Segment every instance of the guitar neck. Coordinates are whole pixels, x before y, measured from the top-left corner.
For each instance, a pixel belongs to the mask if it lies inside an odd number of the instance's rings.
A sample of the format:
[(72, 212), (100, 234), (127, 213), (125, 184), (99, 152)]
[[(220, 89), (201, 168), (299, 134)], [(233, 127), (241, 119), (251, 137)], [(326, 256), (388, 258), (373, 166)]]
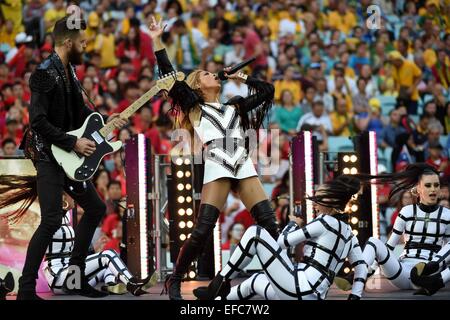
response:
[[(126, 109), (120, 113), (120, 118), (124, 119), (128, 119), (140, 108), (148, 101), (160, 91), (160, 88), (156, 85), (153, 87), (134, 102)], [(114, 124), (110, 123), (105, 125), (101, 130), (100, 128), (100, 134), (105, 138), (111, 133), (115, 130)]]

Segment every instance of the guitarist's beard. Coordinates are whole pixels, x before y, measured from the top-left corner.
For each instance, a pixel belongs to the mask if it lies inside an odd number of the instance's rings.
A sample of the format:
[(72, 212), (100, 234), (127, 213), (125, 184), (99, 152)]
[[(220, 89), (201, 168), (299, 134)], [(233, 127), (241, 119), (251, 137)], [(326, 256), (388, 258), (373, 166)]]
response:
[(83, 52), (79, 52), (74, 45), (72, 47), (68, 54), (68, 59), (70, 63), (75, 65), (79, 65), (83, 63)]

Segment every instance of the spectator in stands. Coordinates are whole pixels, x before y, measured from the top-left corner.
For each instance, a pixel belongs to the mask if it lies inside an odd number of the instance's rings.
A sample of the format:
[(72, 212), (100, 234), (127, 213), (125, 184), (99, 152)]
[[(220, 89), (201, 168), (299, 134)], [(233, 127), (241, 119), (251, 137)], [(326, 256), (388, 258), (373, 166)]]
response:
[(97, 35), (95, 42), (95, 52), (99, 54), (101, 60), (100, 64), (100, 68), (104, 69), (116, 67), (118, 65), (119, 61), (115, 55), (116, 47), (115, 42), (115, 38), (113, 32), (113, 20), (109, 20), (104, 23), (101, 33)]
[(12, 156), (16, 156), (17, 154), (17, 146), (16, 142), (12, 139), (11, 138), (7, 138), (3, 140), (1, 144), (2, 148), (2, 155), (7, 157)]
[(176, 58), (175, 60), (179, 69), (183, 71), (187, 74), (191, 71), (198, 67), (201, 61), (202, 54), (202, 50), (208, 46), (208, 42), (204, 38), (201, 32), (195, 29), (191, 30), (187, 28), (185, 23), (181, 18), (175, 21), (172, 27), (172, 31), (174, 35), (174, 38), (176, 50)]
[(295, 135), (297, 131), (296, 130), (297, 125), (300, 119), (303, 114), (302, 110), (299, 105), (294, 103), (293, 93), (288, 89), (284, 89), (281, 94), (281, 102), (279, 106), (275, 110), (275, 120), (278, 124), (280, 128), (283, 132), (291, 135)]
[(416, 128), (413, 132), (408, 144), (411, 149), (413, 150), (416, 162), (425, 162), (425, 150), (426, 146), (425, 145), (427, 141), (427, 137), (429, 128), (430, 116), (424, 113), (420, 118), (419, 122)]
[(448, 135), (450, 134), (450, 101), (448, 101), (445, 108), (446, 112), (444, 119), (445, 127), (444, 126), (445, 131), (445, 134)]
[[(114, 212), (117, 211), (120, 213), (124, 210), (120, 208), (119, 203), (122, 198), (122, 189), (121, 182), (116, 180), (109, 180), (109, 175), (107, 179), (108, 180), (107, 187), (107, 194), (105, 198), (107, 200), (105, 201), (107, 208), (106, 213), (109, 214)], [(99, 178), (106, 180), (104, 176)]]
[(301, 100), (300, 104), (300, 108), (302, 112), (302, 114), (305, 114), (311, 112), (313, 103), (314, 103), (315, 99), (315, 95), (316, 91), (314, 86), (309, 86), (311, 87), (306, 88), (305, 94), (303, 99)]
[(303, 130), (312, 131), (314, 136), (316, 136), (318, 141), (322, 148), (325, 148), (327, 145), (327, 135), (331, 133), (333, 129), (329, 115), (325, 111), (325, 109), (322, 101), (314, 101), (312, 107), (312, 111), (303, 115), (300, 119), (297, 125), (297, 131)]
[(316, 82), (316, 89), (317, 89), (315, 98), (314, 99), (315, 101), (320, 100), (323, 102), (327, 113), (334, 111), (334, 102), (333, 98), (327, 91), (327, 82), (325, 78), (321, 76)]
[(352, 118), (352, 114), (347, 112), (347, 103), (346, 99), (342, 98), (338, 98), (336, 102), (336, 110), (330, 113), (330, 118), (332, 125), (332, 135), (336, 136), (340, 136), (349, 137), (352, 135), (352, 129), (353, 125)]
[(234, 250), (237, 246), (243, 235), (245, 231), (245, 228), (243, 224), (238, 222), (236, 222), (231, 225), (227, 234), (228, 238), (226, 242), (222, 244), (222, 250), (230, 250), (230, 254), (232, 254)]
[(445, 178), (446, 179), (450, 176), (450, 172), (449, 167), (448, 158), (443, 155), (443, 148), (441, 144), (439, 143), (428, 144), (428, 158), (426, 159), (426, 163), (431, 165), (437, 169), (440, 173), (441, 177)]
[(279, 103), (281, 98), (281, 94), (283, 90), (290, 90), (293, 95), (295, 105), (296, 104), (300, 103), (302, 96), (301, 85), (299, 80), (294, 79), (294, 69), (292, 65), (288, 65), (284, 70), (283, 75), (283, 79), (274, 81), (275, 93), (274, 97), (275, 101)]
[(421, 80), (422, 71), (418, 67), (415, 63), (407, 60), (402, 56), (400, 52), (396, 51), (389, 52), (389, 58), (392, 63), (394, 67), (394, 71), (393, 75), (396, 85), (396, 87), (399, 93), (398, 98), (403, 100), (408, 110), (408, 114), (416, 115), (417, 113), (418, 102), (419, 96), (418, 92), (417, 87)]
[(104, 169), (99, 169), (94, 175), (93, 179), (94, 185), (96, 189), (103, 201), (107, 200), (108, 198), (108, 185), (110, 181), (110, 177), (108, 171)]

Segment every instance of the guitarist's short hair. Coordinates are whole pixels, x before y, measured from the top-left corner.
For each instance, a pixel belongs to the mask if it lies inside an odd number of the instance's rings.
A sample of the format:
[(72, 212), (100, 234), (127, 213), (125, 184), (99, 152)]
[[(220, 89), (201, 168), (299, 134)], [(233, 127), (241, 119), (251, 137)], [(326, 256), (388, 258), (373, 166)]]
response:
[(86, 30), (86, 23), (84, 19), (75, 19), (70, 15), (68, 15), (56, 21), (53, 32), (54, 41), (56, 46), (62, 45), (63, 42), (68, 38), (72, 39), (76, 38), (81, 30)]

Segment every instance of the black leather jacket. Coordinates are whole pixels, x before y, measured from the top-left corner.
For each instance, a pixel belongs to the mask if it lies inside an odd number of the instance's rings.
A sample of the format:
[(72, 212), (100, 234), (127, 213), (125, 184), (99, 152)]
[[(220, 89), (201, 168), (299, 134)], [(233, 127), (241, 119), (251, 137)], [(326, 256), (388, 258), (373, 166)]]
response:
[(84, 121), (93, 111), (84, 104), (81, 87), (75, 73), (73, 66), (69, 64), (69, 79), (67, 79), (63, 64), (58, 55), (54, 52), (38, 66), (34, 73), (31, 75), (29, 83), (31, 91), (31, 101), (29, 109), (30, 117), (30, 127), (26, 133), (22, 142), (20, 148), (24, 150), (26, 157), (36, 161), (41, 160), (48, 161), (53, 158), (50, 152), (50, 146), (53, 144), (67, 151), (71, 151), (74, 147), (77, 139), (75, 136), (65, 133), (81, 127)]

